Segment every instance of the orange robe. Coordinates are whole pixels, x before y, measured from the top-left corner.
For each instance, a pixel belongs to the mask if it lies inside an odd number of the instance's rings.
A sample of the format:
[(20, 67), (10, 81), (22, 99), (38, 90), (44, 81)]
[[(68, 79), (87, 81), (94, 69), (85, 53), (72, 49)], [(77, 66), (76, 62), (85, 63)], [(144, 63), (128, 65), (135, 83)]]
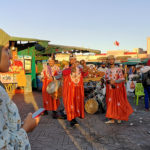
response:
[(46, 89), (48, 85), (52, 80), (48, 79), (47, 74), (46, 76), (46, 71), (42, 72), (44, 73), (44, 78), (42, 90), (43, 102), (43, 107), (47, 110), (52, 111), (56, 111), (58, 108), (60, 104), (60, 103), (59, 99), (53, 99), (50, 94), (47, 93)]
[[(67, 120), (70, 121), (73, 119), (75, 119), (77, 117), (84, 118), (84, 91), (83, 82), (83, 78), (80, 74), (80, 80), (78, 84), (77, 82), (77, 84), (73, 82), (71, 78), (71, 74), (69, 73), (67, 76), (64, 72), (65, 76), (62, 78), (64, 79), (63, 82), (63, 99), (64, 105), (67, 115)], [(68, 73), (68, 70), (67, 71)]]
[[(128, 121), (128, 118), (131, 113), (132, 115), (133, 110), (127, 99), (126, 89), (125, 86), (124, 82), (120, 83), (115, 83), (115, 89), (112, 88), (110, 84), (106, 84), (106, 102), (107, 106), (106, 117), (109, 118), (113, 119), (120, 120)], [(108, 69), (106, 72), (106, 80), (114, 79), (115, 80), (120, 80), (124, 79), (122, 72), (122, 70), (118, 68), (111, 68), (113, 69)]]

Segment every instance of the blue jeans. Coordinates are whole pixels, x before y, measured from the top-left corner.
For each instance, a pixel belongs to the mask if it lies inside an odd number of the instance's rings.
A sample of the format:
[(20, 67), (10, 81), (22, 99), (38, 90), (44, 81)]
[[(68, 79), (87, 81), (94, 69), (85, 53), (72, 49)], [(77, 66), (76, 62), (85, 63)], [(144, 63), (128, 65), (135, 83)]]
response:
[(145, 99), (145, 108), (148, 109), (149, 109), (149, 105), (150, 93), (150, 86), (146, 86), (145, 88), (144, 86)]

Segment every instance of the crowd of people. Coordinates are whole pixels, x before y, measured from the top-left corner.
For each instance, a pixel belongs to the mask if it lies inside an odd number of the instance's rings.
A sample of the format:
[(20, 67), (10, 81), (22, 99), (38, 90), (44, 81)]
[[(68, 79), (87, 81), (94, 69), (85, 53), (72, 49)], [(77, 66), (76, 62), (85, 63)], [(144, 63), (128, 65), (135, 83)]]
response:
[(145, 108), (146, 111), (149, 111), (149, 107), (150, 91), (150, 64), (148, 60), (147, 64), (143, 65), (145, 64), (138, 64), (134, 66), (126, 67), (122, 68), (123, 72), (124, 71), (126, 79), (126, 82), (130, 81), (128, 82), (132, 83), (130, 84), (130, 88), (132, 88), (131, 92), (132, 91), (135, 94), (136, 83), (141, 83), (143, 88), (144, 88), (144, 92), (145, 94), (144, 98)]
[[(150, 88), (149, 81), (144, 81), (150, 78), (150, 67), (145, 65), (140, 65), (132, 66), (128, 67), (121, 64), (119, 65), (115, 65), (115, 57), (111, 55), (107, 57), (107, 61), (102, 62), (101, 66), (89, 65), (86, 64), (85, 60), (77, 61), (75, 57), (70, 57), (69, 64), (60, 69), (52, 58), (49, 59), (49, 64), (46, 69), (43, 69), (42, 74), (43, 83), (44, 83), (42, 93), (43, 93), (43, 104), (45, 109), (55, 112), (53, 115), (53, 118), (67, 119), (70, 123), (71, 127), (78, 123), (76, 119), (77, 117), (84, 118), (84, 98), (85, 100), (84, 93), (84, 84), (83, 79), (85, 78), (98, 77), (98, 71), (104, 73), (105, 82), (106, 88), (106, 103), (107, 107), (106, 112), (106, 118), (110, 119), (104, 123), (115, 123), (115, 119), (119, 124), (122, 121), (127, 121), (130, 114), (132, 114), (133, 110), (131, 106), (128, 101), (127, 97), (126, 82), (129, 80), (134, 80), (134, 77), (138, 77), (143, 85), (145, 94), (145, 110), (148, 111), (149, 109), (149, 98)], [(46, 92), (46, 85), (55, 80), (62, 80), (62, 98), (57, 98), (54, 100), (52, 100), (52, 96)], [(61, 109), (61, 114), (57, 112), (59, 112), (59, 104), (63, 104), (64, 107), (63, 112)], [(45, 70), (49, 70), (46, 77), (43, 76)], [(49, 98), (45, 98), (45, 94), (49, 96)], [(49, 77), (49, 82), (46, 81)], [(49, 107), (44, 106), (47, 104)], [(48, 114), (46, 110), (46, 114)], [(91, 72), (92, 69), (92, 74)], [(55, 113), (55, 117), (54, 116)]]
[[(106, 117), (109, 120), (104, 123), (108, 124), (118, 122), (116, 123), (121, 123), (121, 121), (128, 121), (129, 116), (132, 114), (133, 110), (127, 99), (126, 87), (125, 85), (128, 75), (135, 74), (136, 70), (138, 72), (141, 78), (141, 81), (144, 87), (145, 97), (145, 108), (148, 112), (149, 108), (150, 88), (150, 69), (149, 64), (146, 66), (137, 66), (137, 69), (132, 67), (128, 72), (128, 67), (118, 66), (120, 67), (115, 66), (115, 57), (111, 55), (107, 59), (107, 63), (102, 63), (101, 67), (96, 68), (92, 65), (88, 66), (84, 60), (78, 62), (75, 57), (70, 57), (69, 64), (60, 69), (55, 63), (55, 60), (51, 58), (48, 60), (49, 64), (43, 64), (43, 70), (41, 73), (41, 77), (43, 84), (42, 92), (43, 98), (43, 106), (45, 109), (44, 115), (48, 115), (48, 111), (52, 111), (52, 117), (55, 119), (59, 118), (66, 119), (70, 122), (70, 126), (73, 127), (77, 124), (79, 124), (76, 118), (84, 118), (84, 85), (83, 78), (95, 78), (99, 77), (103, 75), (105, 79), (106, 89), (106, 103), (107, 107), (106, 112)], [(28, 138), (27, 133), (32, 131), (39, 123), (40, 117), (32, 118), (32, 113), (29, 113), (25, 120), (22, 122), (19, 114), (18, 109), (14, 103), (10, 99), (5, 89), (4, 85), (0, 81), (0, 145), (0, 149), (5, 149), (12, 150), (16, 149), (21, 150), (30, 150), (31, 148)], [(0, 44), (0, 72), (4, 73), (8, 72), (10, 64), (11, 55), (9, 45), (10, 36), (4, 33), (2, 39), (4, 39)], [(61, 80), (61, 84), (62, 94), (61, 99), (59, 96), (58, 89), (51, 93), (47, 90), (47, 86), (57, 80)], [(58, 87), (54, 85), (55, 89)]]
[[(103, 72), (103, 78), (105, 78), (106, 92), (106, 103), (107, 107), (106, 112), (106, 118), (110, 118), (104, 123), (115, 123), (115, 119), (119, 124), (122, 121), (128, 121), (129, 115), (132, 114), (133, 110), (127, 99), (126, 86), (125, 87), (126, 79), (126, 70), (121, 66), (115, 66), (115, 57), (111, 55), (107, 57), (107, 62), (103, 62), (101, 66), (96, 68), (94, 65), (87, 65), (85, 60), (77, 61), (75, 56), (71, 57), (70, 58), (68, 66), (60, 69), (52, 58), (49, 59), (49, 64), (42, 71), (41, 75), (43, 82), (43, 87), (42, 91), (43, 95), (43, 105), (46, 110), (45, 115), (48, 115), (47, 111), (52, 111), (53, 118), (57, 118), (66, 119), (70, 122), (70, 126), (72, 127), (78, 124), (76, 117), (84, 118), (84, 85), (83, 78), (95, 78), (99, 76), (99, 72)], [(52, 82), (57, 79), (62, 81), (62, 98), (55, 97), (55, 100), (52, 95), (47, 93), (46, 86)], [(59, 108), (62, 103), (64, 105), (63, 109), (60, 114)], [(92, 72), (91, 74), (91, 70), (93, 70)]]

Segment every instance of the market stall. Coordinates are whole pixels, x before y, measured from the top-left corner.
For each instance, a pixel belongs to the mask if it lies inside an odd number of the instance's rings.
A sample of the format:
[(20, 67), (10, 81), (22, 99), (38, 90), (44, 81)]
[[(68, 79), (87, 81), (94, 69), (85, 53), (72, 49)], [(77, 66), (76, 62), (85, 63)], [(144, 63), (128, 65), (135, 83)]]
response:
[[(26, 85), (26, 78), (25, 73), (22, 62), (18, 60), (12, 60), (12, 63), (9, 69), (9, 72), (5, 73), (0, 73), (0, 80), (4, 85), (6, 89), (6, 90), (8, 93), (12, 93), (23, 92), (23, 87), (27, 86)], [(19, 87), (20, 87), (20, 90), (16, 89)]]
[(37, 79), (36, 60), (36, 54), (37, 50), (39, 52), (45, 49), (48, 45), (48, 42), (50, 42), (46, 40), (42, 40), (30, 38), (13, 37), (11, 37), (11, 41), (15, 42), (17, 44), (14, 44), (14, 45), (17, 50), (17, 55), (20, 61), (24, 62), (23, 63), (24, 68), (27, 80), (27, 85), (25, 89), (26, 92), (32, 92), (32, 88), (37, 88)]
[[(32, 92), (32, 87), (35, 87), (36, 89), (36, 78), (35, 59), (35, 46), (37, 45), (41, 45), (42, 48), (48, 46), (48, 43), (49, 41), (34, 39), (28, 38), (23, 38), (10, 36), (10, 42), (9, 40), (10, 49), (12, 56), (11, 65), (8, 72), (4, 74), (5, 73), (0, 73), (0, 79), (1, 81), (4, 85), (5, 86), (8, 93), (17, 93)], [(3, 41), (4, 36), (2, 34), (1, 36), (0, 41)], [(4, 31), (0, 33), (3, 34), (5, 33)], [(0, 31), (2, 31), (1, 28)]]

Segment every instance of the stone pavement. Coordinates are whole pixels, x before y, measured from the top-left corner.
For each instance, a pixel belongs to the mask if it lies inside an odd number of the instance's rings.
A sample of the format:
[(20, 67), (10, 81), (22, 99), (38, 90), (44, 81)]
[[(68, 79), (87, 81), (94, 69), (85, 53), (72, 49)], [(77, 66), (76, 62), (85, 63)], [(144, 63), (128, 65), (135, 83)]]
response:
[[(93, 115), (86, 114), (84, 119), (78, 119), (80, 125), (74, 128), (70, 128), (68, 123), (66, 120), (62, 120), (52, 119), (50, 111), (48, 116), (42, 116), (39, 126), (31, 133), (28, 134), (32, 148), (32, 150), (150, 150), (150, 112), (145, 112), (143, 108), (144, 108), (144, 104), (143, 99), (139, 99), (139, 104), (137, 107), (133, 102), (133, 97), (130, 93), (129, 100), (134, 109), (134, 113), (130, 117), (129, 121), (121, 124), (116, 124), (106, 125), (104, 122), (106, 121), (105, 114), (100, 113), (100, 112)], [(42, 107), (42, 96), (41, 92), (34, 91), (33, 93), (25, 94), (17, 94), (13, 96), (11, 94), (10, 96), (17, 105), (19, 109), (20, 113), (22, 119), (24, 119), (28, 112), (33, 112), (38, 108)]]

